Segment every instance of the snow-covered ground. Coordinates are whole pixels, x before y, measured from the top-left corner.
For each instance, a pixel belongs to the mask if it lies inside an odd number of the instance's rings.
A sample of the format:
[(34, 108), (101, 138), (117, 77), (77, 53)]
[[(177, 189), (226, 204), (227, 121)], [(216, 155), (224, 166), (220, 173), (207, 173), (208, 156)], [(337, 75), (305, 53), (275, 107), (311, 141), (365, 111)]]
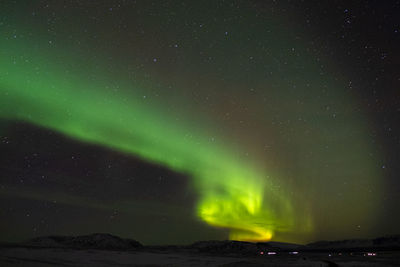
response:
[(34, 248), (12, 247), (4, 247), (0, 249), (0, 266), (94, 266), (98, 267), (113, 266), (399, 266), (400, 262), (400, 253), (387, 253), (384, 255), (378, 255), (374, 257), (335, 255), (330, 256), (323, 254), (301, 254), (294, 256), (282, 255), (249, 257), (231, 256), (218, 256), (196, 253), (129, 251), (92, 250), (92, 249), (81, 250), (61, 248)]

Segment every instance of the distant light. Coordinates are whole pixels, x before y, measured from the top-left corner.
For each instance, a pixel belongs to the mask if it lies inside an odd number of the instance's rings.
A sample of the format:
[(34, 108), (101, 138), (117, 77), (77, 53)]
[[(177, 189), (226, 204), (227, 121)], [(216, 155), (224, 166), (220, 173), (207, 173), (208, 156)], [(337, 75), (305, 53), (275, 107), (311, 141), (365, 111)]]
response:
[(369, 253), (368, 251), (367, 256), (376, 256), (376, 253), (370, 252)]
[(264, 252), (262, 251), (261, 250), (260, 255), (264, 255)]
[(268, 255), (276, 255), (278, 253), (274, 252), (268, 252)]
[(294, 254), (295, 255), (299, 253), (300, 252), (295, 251), (293, 252), (289, 252), (289, 254)]

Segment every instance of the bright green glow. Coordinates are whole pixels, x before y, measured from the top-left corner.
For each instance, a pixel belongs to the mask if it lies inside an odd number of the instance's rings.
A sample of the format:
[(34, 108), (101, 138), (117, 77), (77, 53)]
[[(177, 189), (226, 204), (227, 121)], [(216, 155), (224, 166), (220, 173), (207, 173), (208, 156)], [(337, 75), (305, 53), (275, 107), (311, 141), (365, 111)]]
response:
[[(201, 218), (210, 224), (215, 226), (231, 228), (230, 238), (234, 240), (247, 240), (255, 241), (268, 240), (272, 238), (275, 231), (287, 231), (293, 228), (293, 223), (291, 221), (295, 215), (289, 201), (283, 197), (276, 195), (273, 191), (268, 189), (256, 173), (248, 172), (245, 168), (232, 169), (218, 175), (205, 175), (206, 179), (201, 179), (207, 189), (206, 193), (200, 201), (198, 207), (198, 213)], [(269, 202), (262, 199), (266, 196), (270, 200), (275, 199), (279, 204), (275, 207)], [(220, 179), (220, 188), (215, 187), (215, 181)], [(284, 216), (278, 216), (278, 210)], [(223, 194), (220, 193), (223, 189)]]
[(76, 139), (101, 145), (139, 156), (144, 159), (158, 163), (180, 172), (189, 173), (194, 179), (194, 184), (199, 194), (197, 213), (200, 218), (211, 225), (232, 229), (230, 239), (241, 240), (270, 240), (275, 231), (286, 231), (292, 228), (294, 216), (290, 201), (268, 189), (266, 175), (256, 167), (236, 157), (233, 148), (221, 146), (199, 131), (197, 136), (193, 133), (196, 128), (184, 122), (176, 122), (173, 118), (173, 114), (166, 114), (161, 110), (150, 108), (141, 102), (141, 98), (119, 92), (115, 93), (103, 89), (104, 84), (68, 74), (54, 67), (42, 57), (35, 60), (12, 62), (25, 49), (14, 46), (14, 50), (8, 48), (2, 50), (0, 70), (2, 74), (0, 82), (1, 97), (0, 104), (0, 116), (4, 118), (22, 120), (38, 125), (56, 130)]

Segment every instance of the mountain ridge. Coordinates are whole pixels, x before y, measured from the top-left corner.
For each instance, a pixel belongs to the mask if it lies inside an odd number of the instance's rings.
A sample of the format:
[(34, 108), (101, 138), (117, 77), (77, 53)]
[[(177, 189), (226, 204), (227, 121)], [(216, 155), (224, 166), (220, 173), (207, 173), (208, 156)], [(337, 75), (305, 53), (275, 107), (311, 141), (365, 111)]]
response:
[(17, 243), (3, 243), (3, 246), (19, 246), (37, 248), (59, 248), (82, 249), (115, 250), (180, 250), (209, 253), (253, 254), (262, 251), (268, 252), (291, 251), (345, 251), (382, 250), (400, 250), (400, 235), (391, 235), (370, 239), (350, 239), (329, 241), (323, 240), (314, 242), (304, 245), (274, 241), (268, 242), (258, 242), (258, 243), (228, 240), (214, 240), (198, 241), (188, 245), (146, 246), (133, 239), (123, 238), (107, 233), (93, 233), (93, 234), (74, 236), (56, 236), (58, 235), (36, 237), (25, 242)]

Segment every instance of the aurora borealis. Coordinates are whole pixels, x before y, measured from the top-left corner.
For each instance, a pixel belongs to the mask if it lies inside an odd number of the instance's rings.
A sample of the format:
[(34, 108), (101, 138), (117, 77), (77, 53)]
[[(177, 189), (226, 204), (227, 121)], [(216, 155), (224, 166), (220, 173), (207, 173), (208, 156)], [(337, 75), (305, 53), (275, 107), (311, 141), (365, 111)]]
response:
[[(269, 240), (275, 227), (285, 227), (285, 221), (281, 222), (270, 210), (263, 210), (264, 182), (256, 172), (246, 169), (246, 165), (233, 158), (226, 148), (220, 148), (208, 139), (194, 136), (188, 137), (188, 130), (173, 121), (168, 121), (168, 116), (154, 114), (140, 103), (136, 103), (133, 95), (127, 104), (121, 94), (113, 96), (99, 90), (102, 86), (97, 84), (75, 81), (71, 78), (64, 84), (62, 75), (55, 73), (43, 66), (38, 66), (45, 74), (43, 78), (38, 79), (38, 75), (29, 73), (33, 66), (22, 69), (17, 64), (3, 67), (8, 79), (4, 81), (4, 88), (13, 88), (12, 90), (6, 89), (4, 93), (6, 97), (2, 98), (3, 116), (11, 119), (27, 121), (40, 126), (56, 130), (73, 138), (105, 146), (136, 155), (142, 158), (165, 166), (179, 172), (187, 173), (196, 180), (195, 184), (202, 196), (198, 209), (198, 216), (209, 223), (224, 227), (233, 226), (235, 230), (246, 233), (252, 239)], [(292, 216), (289, 203), (283, 202), (286, 216)], [(256, 227), (263, 221), (270, 221), (271, 227)], [(237, 234), (233, 231), (232, 237), (243, 240), (242, 234)], [(3, 57), (10, 56), (10, 50), (3, 49), (8, 53)], [(18, 79), (22, 73), (26, 79)], [(15, 106), (22, 107), (15, 110)]]
[[(368, 82), (369, 75), (337, 55), (347, 47), (330, 41), (331, 34), (322, 41), (315, 37), (315, 31), (302, 16), (306, 5), (257, 1), (212, 1), (204, 3), (185, 2), (115, 1), (96, 3), (73, 1), (65, 4), (55, 1), (20, 1), (1, 4), (0, 79), (0, 134), (2, 138), (2, 172), (0, 196), (3, 203), (11, 203), (9, 207), (2, 206), (1, 216), (8, 219), (0, 223), (2, 232), (20, 232), (16, 239), (35, 235), (92, 231), (112, 231), (122, 235), (142, 238), (145, 243), (182, 243), (205, 239), (228, 238), (235, 240), (305, 242), (320, 239), (372, 236), (393, 231), (397, 216), (388, 226), (385, 218), (391, 209), (389, 178), (397, 172), (386, 170), (394, 165), (397, 148), (389, 145), (394, 139), (378, 139), (372, 103), (378, 103), (376, 93), (367, 96), (363, 91), (376, 85)], [(58, 221), (53, 211), (62, 209), (63, 217), (73, 216), (79, 223), (71, 224)], [(333, 3), (347, 27), (350, 11), (338, 3)], [(396, 116), (389, 116), (384, 128), (396, 133)], [(12, 223), (34, 212), (41, 213), (31, 221)], [(392, 85), (387, 85), (387, 98), (396, 103), (399, 94), (390, 97)], [(12, 239), (11, 234), (4, 234), (3, 240)], [(164, 237), (163, 232), (172, 232), (172, 236)], [(177, 238), (179, 229), (185, 237)], [(33, 155), (40, 160), (29, 159)]]

